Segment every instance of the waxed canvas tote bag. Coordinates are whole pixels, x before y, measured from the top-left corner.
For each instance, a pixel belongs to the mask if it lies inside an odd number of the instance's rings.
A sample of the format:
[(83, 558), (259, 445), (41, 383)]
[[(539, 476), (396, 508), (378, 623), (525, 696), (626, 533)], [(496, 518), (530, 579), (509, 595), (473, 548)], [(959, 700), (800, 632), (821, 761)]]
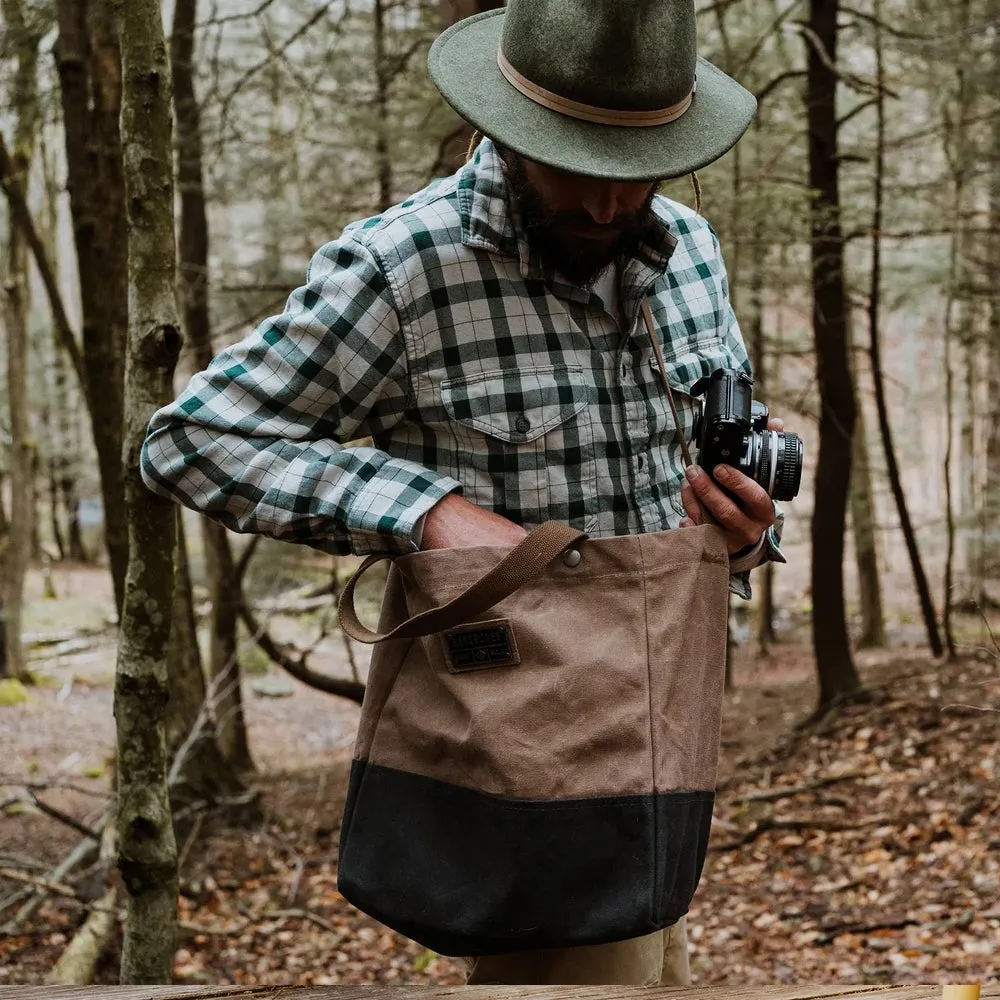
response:
[[(374, 646), (342, 823), (338, 875), (341, 894), (366, 913), (442, 955), (472, 955), (604, 943), (650, 933), (674, 923), (687, 912), (704, 864), (713, 808), (721, 721), (728, 605), (729, 559), (723, 533), (713, 525), (596, 540), (556, 522), (545, 522), (515, 547), (444, 549), (368, 558), (344, 589), (340, 625), (349, 636)], [(370, 565), (391, 558), (377, 633), (362, 626), (353, 607), (355, 582)]]

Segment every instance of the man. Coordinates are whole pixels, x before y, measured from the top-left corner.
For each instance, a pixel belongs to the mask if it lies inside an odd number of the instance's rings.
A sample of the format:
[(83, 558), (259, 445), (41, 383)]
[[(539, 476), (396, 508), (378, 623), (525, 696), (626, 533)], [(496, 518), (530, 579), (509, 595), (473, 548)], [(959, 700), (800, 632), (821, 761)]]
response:
[[(749, 368), (714, 230), (697, 213), (655, 194), (658, 180), (687, 174), (724, 154), (746, 130), (755, 109), (752, 96), (696, 54), (692, 0), (511, 0), (506, 10), (470, 18), (445, 32), (433, 46), (429, 68), (441, 92), (485, 136), (464, 168), (375, 218), (353, 224), (318, 252), (284, 312), (223, 353), (151, 422), (142, 462), (147, 485), (242, 532), (258, 532), (342, 554), (515, 543), (544, 520), (561, 520), (596, 537), (664, 530), (700, 523), (710, 510), (724, 532), (730, 554), (731, 590), (749, 598), (748, 571), (766, 559), (782, 560), (774, 505), (764, 489), (733, 469), (717, 468), (718, 484), (696, 467), (684, 474), (680, 441), (691, 438), (698, 402), (688, 393), (695, 381), (719, 368)], [(610, 945), (482, 958), (472, 964), (471, 982), (687, 984), (689, 979), (683, 921), (655, 935)], [(679, 412), (676, 426), (639, 313), (648, 297)], [(344, 446), (369, 435), (371, 446)]]

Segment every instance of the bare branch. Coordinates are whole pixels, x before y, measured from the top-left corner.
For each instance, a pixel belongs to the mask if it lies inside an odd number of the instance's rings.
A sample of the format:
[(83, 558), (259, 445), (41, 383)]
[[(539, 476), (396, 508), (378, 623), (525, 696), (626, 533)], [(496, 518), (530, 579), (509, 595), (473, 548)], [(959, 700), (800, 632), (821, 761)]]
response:
[(806, 70), (789, 70), (779, 74), (779, 75), (767, 83), (755, 96), (759, 105), (776, 90), (779, 85), (790, 79), (805, 78), (807, 74)]
[(89, 827), (63, 811), (46, 803), (33, 791), (29, 791), (33, 802), (41, 812), (73, 829), (79, 833), (96, 841), (100, 840), (100, 832)]
[(275, 663), (295, 678), (311, 687), (329, 694), (346, 698), (360, 705), (364, 700), (365, 685), (356, 681), (330, 677), (313, 671), (302, 659), (296, 660), (286, 654), (257, 621), (245, 599), (241, 602), (240, 613), (248, 629), (262, 651)]
[(870, 107), (877, 106), (880, 99), (876, 96), (862, 101), (840, 118), (837, 122), (837, 129), (839, 130), (859, 114)]
[(822, 63), (841, 82), (855, 90), (866, 93), (878, 92), (876, 86), (872, 83), (838, 68), (823, 44), (809, 25), (802, 22), (794, 22), (803, 37), (816, 53)]
[(258, 73), (267, 66), (272, 58), (282, 56), (294, 43), (300, 39), (316, 24), (322, 19), (333, 5), (332, 1), (322, 5), (278, 47), (269, 52), (265, 58), (247, 69), (241, 76), (222, 100), (220, 112), (220, 120), (226, 120), (232, 102), (247, 83)]

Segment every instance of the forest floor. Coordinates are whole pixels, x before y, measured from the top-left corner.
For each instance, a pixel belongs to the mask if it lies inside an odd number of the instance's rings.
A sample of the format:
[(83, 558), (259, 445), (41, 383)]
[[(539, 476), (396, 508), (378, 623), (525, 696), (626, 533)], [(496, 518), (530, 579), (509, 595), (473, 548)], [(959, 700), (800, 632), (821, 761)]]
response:
[[(857, 654), (868, 697), (805, 725), (815, 703), (814, 669), (807, 633), (793, 621), (766, 659), (757, 659), (749, 642), (735, 650), (733, 691), (727, 696), (718, 800), (708, 862), (689, 917), (693, 973), (697, 984), (1000, 982), (1000, 659), (989, 641), (946, 667), (907, 647)], [(358, 707), (307, 688), (248, 655), (243, 693), (263, 815), (245, 828), (232, 828), (207, 815), (182, 842), (182, 936), (174, 970), (176, 982), (257, 984), (462, 983), (461, 964), (429, 952), (358, 912), (336, 892), (337, 837)], [(104, 571), (81, 567), (58, 569), (58, 600), (42, 601), (40, 579), (33, 577), (28, 631), (76, 636), (38, 646), (33, 666), (39, 681), (22, 704), (0, 706), (0, 866), (43, 877), (79, 840), (79, 833), (32, 803), (24, 784), (34, 782), (40, 799), (87, 826), (106, 808), (113, 738), (114, 631), (101, 624), (110, 600)], [(40, 983), (101, 890), (82, 878), (70, 881), (76, 897), (49, 895), (30, 919), (5, 928), (16, 908), (3, 906), (22, 885), (0, 878), (0, 985)], [(312, 662), (319, 670), (347, 670), (342, 637), (333, 632), (318, 645)], [(306, 642), (304, 616), (272, 617), (269, 627), (280, 639)], [(99, 982), (115, 982), (118, 941), (98, 968)]]

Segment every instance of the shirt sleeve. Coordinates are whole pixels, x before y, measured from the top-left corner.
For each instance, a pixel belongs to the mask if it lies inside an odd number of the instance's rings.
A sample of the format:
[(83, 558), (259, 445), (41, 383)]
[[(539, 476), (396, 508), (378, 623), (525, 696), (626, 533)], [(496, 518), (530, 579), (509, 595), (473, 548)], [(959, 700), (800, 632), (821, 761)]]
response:
[(402, 419), (410, 392), (406, 356), (391, 290), (378, 261), (363, 244), (346, 235), (318, 251), (309, 265), (305, 285), (292, 293), (282, 314), (264, 321), (250, 336), (219, 354), (205, 371), (195, 375), (179, 398), (153, 415), (141, 453), (141, 472), (148, 487), (241, 532), (258, 533), (339, 554), (415, 550), (414, 529), (419, 520), (443, 496), (462, 489), (459, 481), (372, 447), (346, 444), (387, 431)]
[[(774, 503), (776, 522), (765, 532), (754, 546), (734, 554), (730, 561), (730, 592), (746, 600), (751, 600), (750, 571), (768, 561), (783, 563), (788, 561), (779, 547), (784, 526), (784, 514), (779, 505)], [(723, 337), (724, 346), (740, 368), (752, 376), (752, 367), (737, 319), (730, 300), (728, 277), (723, 263), (721, 269), (722, 306), (724, 310)], [(720, 262), (722, 262), (721, 252), (716, 234), (712, 229), (713, 243)]]

